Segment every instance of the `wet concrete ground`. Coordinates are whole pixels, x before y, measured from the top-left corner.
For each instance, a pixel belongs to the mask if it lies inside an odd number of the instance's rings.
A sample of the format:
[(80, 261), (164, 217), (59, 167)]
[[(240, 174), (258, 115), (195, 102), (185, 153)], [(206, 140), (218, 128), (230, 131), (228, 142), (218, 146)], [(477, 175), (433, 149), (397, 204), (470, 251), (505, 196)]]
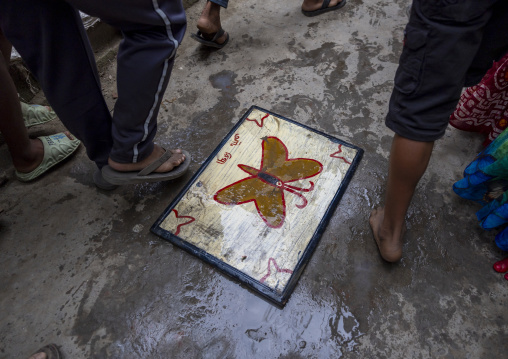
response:
[[(450, 129), (437, 144), (429, 169), (421, 182), (409, 212), (404, 258), (397, 264), (386, 264), (379, 256), (368, 225), (369, 211), (382, 202), (392, 133), (383, 125), (401, 47), (408, 0), (386, 2), (351, 0), (343, 10), (308, 19), (300, 13), (300, 3), (288, 0), (247, 2), (234, 0), (223, 14), (223, 27), (231, 33), (230, 45), (219, 51), (209, 51), (190, 39), (203, 3), (188, 8), (189, 30), (180, 49), (160, 116), (159, 143), (172, 147), (182, 146), (194, 155), (189, 175), (173, 182), (126, 186), (108, 193), (95, 188), (91, 175), (94, 168), (82, 147), (77, 155), (35, 183), (25, 184), (15, 180), (5, 144), (1, 145), (0, 167), (9, 179), (0, 189), (2, 212), (0, 216), (0, 317), (0, 358), (24, 358), (45, 343), (56, 342), (67, 358), (478, 358), (505, 357), (508, 350), (508, 282), (492, 270), (492, 263), (506, 256), (494, 245), (494, 233), (479, 229), (474, 213), (479, 207), (453, 194), (452, 184), (461, 177), (462, 170), (481, 148), (482, 137)], [(210, 266), (149, 232), (154, 222), (246, 110), (255, 104), (364, 148), (364, 157), (285, 308), (279, 309)], [(116, 93), (113, 63), (101, 70), (105, 97), (112, 106)], [(31, 135), (49, 134), (64, 128), (58, 121), (29, 130)]]

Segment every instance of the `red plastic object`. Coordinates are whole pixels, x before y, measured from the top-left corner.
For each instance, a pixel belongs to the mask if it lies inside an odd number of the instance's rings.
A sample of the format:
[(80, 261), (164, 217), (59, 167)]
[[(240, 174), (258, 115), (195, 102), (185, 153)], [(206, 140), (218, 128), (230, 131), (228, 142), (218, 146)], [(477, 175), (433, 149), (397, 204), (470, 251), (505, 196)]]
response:
[[(508, 257), (504, 259), (495, 263), (493, 266), (493, 267), (495, 271), (500, 273), (504, 273), (508, 271)], [(507, 280), (508, 278), (507, 276), (506, 276), (505, 277)]]

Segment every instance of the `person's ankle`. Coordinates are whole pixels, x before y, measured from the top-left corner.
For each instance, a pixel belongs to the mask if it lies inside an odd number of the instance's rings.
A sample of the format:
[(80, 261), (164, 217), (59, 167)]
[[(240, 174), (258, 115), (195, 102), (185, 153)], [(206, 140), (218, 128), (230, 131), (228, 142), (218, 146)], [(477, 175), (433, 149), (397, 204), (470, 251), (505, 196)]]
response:
[(31, 172), (39, 166), (43, 160), (44, 156), (44, 147), (42, 143), (39, 139), (30, 139), (30, 144), (22, 154), (16, 158), (13, 158), (13, 166), (18, 172), (25, 173)]
[(393, 230), (392, 228), (388, 228), (385, 226), (381, 225), (378, 232), (378, 236), (380, 241), (384, 244), (391, 247), (399, 247), (401, 244), (401, 235), (400, 231)]
[(209, 5), (210, 10), (216, 12), (220, 12), (220, 5), (217, 4), (213, 2), (209, 1), (207, 3), (208, 7)]

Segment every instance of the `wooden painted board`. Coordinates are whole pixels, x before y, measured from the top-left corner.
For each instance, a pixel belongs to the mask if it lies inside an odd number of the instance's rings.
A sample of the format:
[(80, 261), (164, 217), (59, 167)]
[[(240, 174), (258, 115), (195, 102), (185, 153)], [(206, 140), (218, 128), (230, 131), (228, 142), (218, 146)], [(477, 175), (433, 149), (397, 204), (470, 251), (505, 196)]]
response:
[(153, 232), (223, 270), (279, 305), (285, 304), (316, 245), (334, 209), (337, 205), (363, 154), (364, 150), (253, 105), (211, 155), (192, 179), (151, 228)]

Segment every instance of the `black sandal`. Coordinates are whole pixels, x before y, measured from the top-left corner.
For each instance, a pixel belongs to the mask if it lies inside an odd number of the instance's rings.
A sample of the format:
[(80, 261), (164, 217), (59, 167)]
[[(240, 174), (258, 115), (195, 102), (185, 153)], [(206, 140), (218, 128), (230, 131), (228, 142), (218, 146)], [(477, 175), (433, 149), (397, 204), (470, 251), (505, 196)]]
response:
[[(230, 34), (226, 33), (226, 40), (222, 43), (220, 44), (216, 42), (219, 38), (223, 36), (225, 32), (221, 27), (220, 30), (214, 34), (205, 34), (198, 30), (196, 34), (191, 34), (191, 38), (192, 38), (197, 41), (206, 46), (212, 47), (220, 49), (222, 48), (228, 43), (229, 39), (229, 35)], [(213, 36), (211, 40), (207, 40), (204, 36), (205, 35), (209, 36), (207, 37)]]

